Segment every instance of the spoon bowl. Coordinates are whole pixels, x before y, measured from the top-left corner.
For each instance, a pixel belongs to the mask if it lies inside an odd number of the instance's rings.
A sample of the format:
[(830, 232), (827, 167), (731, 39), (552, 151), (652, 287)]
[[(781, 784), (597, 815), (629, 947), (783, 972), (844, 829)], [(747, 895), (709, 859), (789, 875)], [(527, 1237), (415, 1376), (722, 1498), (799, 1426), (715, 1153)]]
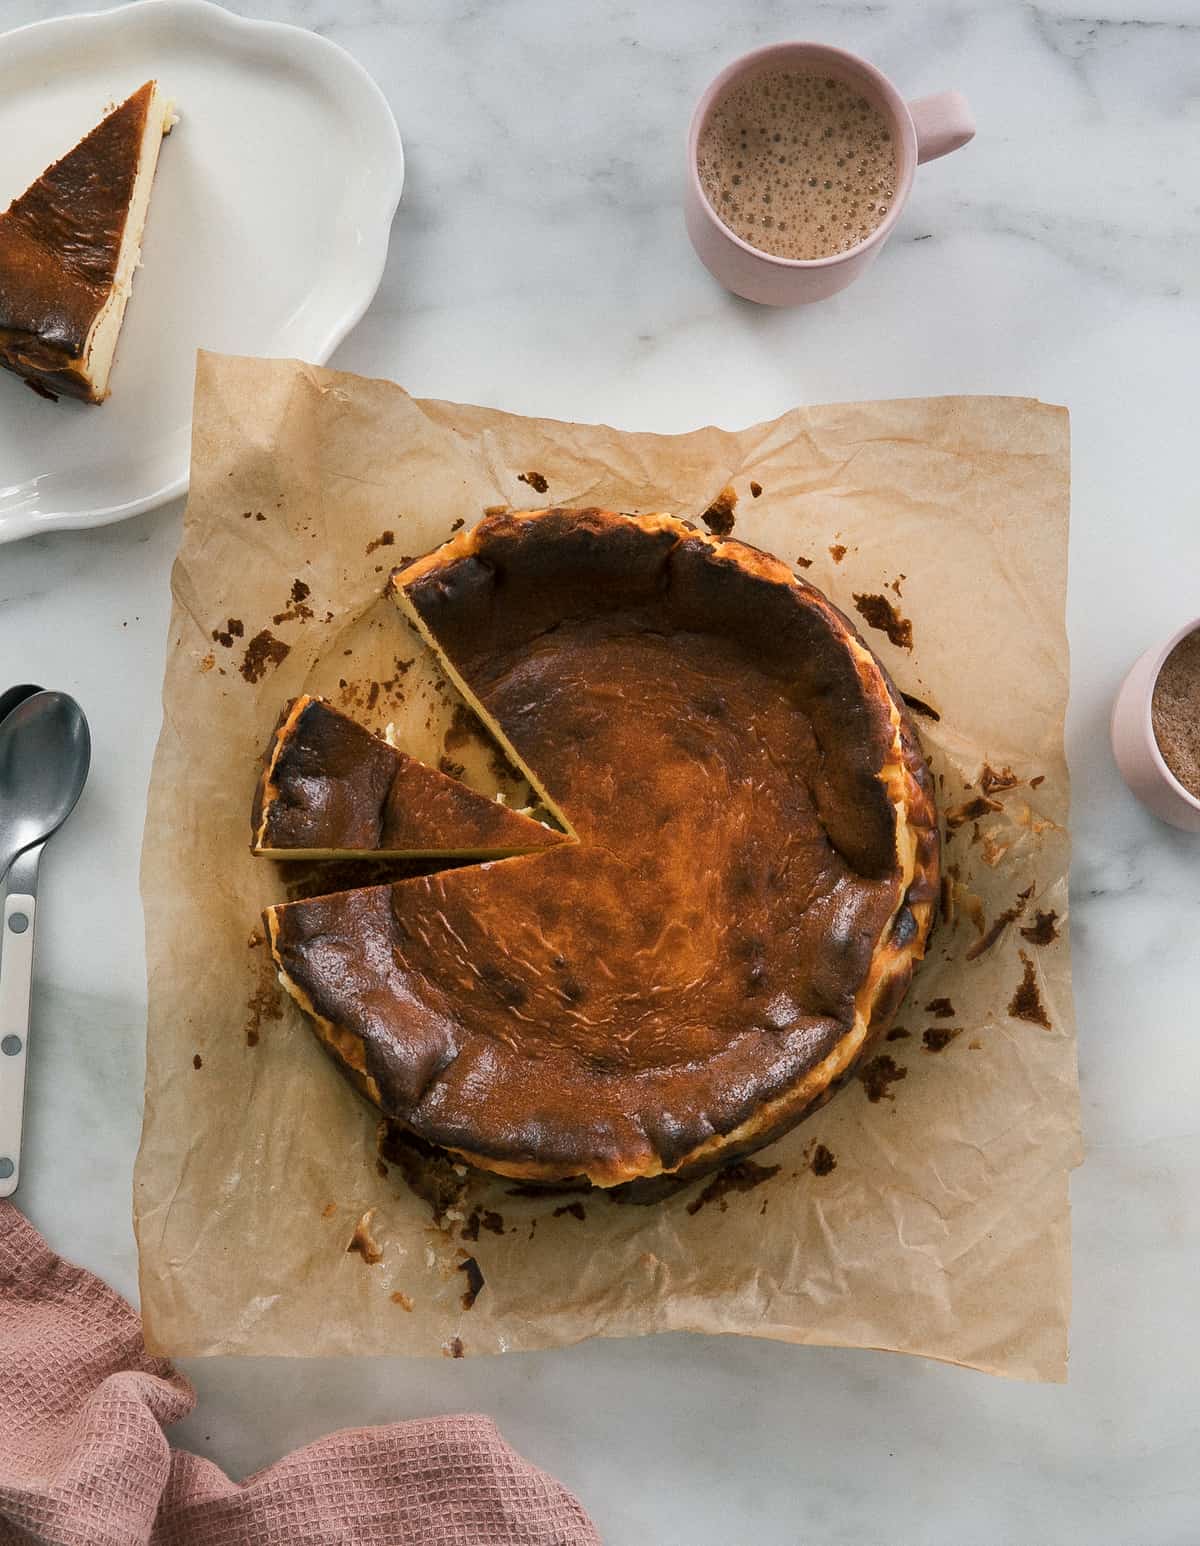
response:
[(38, 691), (16, 704), (0, 721), (0, 874), (4, 873), (18, 853), (49, 838), (71, 814), (85, 785), (90, 763), (90, 733), (82, 709), (70, 695), (55, 691)]

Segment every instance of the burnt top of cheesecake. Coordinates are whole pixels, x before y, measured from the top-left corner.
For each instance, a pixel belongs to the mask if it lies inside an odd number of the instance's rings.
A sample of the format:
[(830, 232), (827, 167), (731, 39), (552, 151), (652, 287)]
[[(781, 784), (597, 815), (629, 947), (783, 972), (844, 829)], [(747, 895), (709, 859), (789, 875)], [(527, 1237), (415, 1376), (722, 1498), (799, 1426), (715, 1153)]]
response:
[(83, 356), (92, 325), (103, 307), (114, 282), (155, 84), (149, 80), (47, 170), (0, 215), (0, 333), (19, 334), (23, 355), (50, 371)]
[(268, 746), (252, 812), (252, 845), (256, 852), (307, 853), (381, 852), (431, 856), (522, 853), (549, 847), (565, 840), (563, 834), (480, 793), (395, 748), (323, 700), (306, 695), (287, 704)]
[(429, 1141), (545, 1178), (583, 1173), (609, 1183), (677, 1164), (710, 1141), (762, 1119), (885, 1000), (884, 978), (906, 974), (924, 945), (937, 869), (935, 818), (918, 742), (880, 668), (843, 615), (778, 561), (744, 544), (705, 537), (671, 517), (554, 511), (493, 517), (393, 577), (393, 591), (508, 748), (550, 794), (581, 841), (553, 852), (275, 908), (269, 918), (277, 960), (308, 1009), (360, 1045), (359, 1072), (384, 1110)]
[[(866, 670), (846, 641), (867, 649), (843, 613), (780, 561), (739, 541), (717, 541), (668, 516), (631, 518), (597, 510), (552, 510), (534, 515), (497, 515), (391, 578), (394, 592), (403, 596), (443, 655), (508, 735), (521, 757), (560, 795), (576, 825), (602, 797), (608, 809), (594, 811), (609, 843), (638, 816), (612, 775), (619, 770), (637, 786), (679, 740), (724, 768), (747, 806), (754, 785), (737, 773), (745, 757), (784, 755), (741, 735), (743, 719), (765, 713), (807, 721), (808, 748), (791, 748), (831, 843), (864, 876), (885, 876), (896, 865), (895, 812), (879, 775), (892, 746), (894, 702), (869, 651)], [(645, 714), (671, 732), (656, 739), (649, 760), (640, 753), (639, 723)], [(582, 748), (597, 733), (606, 745), (597, 763)], [(568, 767), (560, 767), (557, 743), (576, 745)], [(691, 765), (676, 754), (669, 759), (683, 778)], [(623, 696), (631, 690), (641, 701), (633, 714)], [(679, 792), (666, 790), (660, 813)]]

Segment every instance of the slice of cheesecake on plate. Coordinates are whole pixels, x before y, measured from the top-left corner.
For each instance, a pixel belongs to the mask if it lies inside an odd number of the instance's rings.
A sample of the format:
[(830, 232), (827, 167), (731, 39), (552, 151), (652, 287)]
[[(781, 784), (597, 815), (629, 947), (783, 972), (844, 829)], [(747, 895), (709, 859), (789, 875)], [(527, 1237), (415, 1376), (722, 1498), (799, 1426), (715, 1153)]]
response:
[(304, 694), (286, 706), (267, 749), (252, 812), (252, 850), (277, 859), (398, 858), (501, 858), (548, 848), (567, 841), (564, 834), (473, 789), (389, 744), (321, 699)]
[(98, 404), (106, 397), (116, 346), (139, 255), (160, 144), (176, 120), (171, 106), (151, 79), (113, 110), (67, 154), (48, 168), (0, 216), (0, 363), (23, 377), (44, 396), (67, 395)]

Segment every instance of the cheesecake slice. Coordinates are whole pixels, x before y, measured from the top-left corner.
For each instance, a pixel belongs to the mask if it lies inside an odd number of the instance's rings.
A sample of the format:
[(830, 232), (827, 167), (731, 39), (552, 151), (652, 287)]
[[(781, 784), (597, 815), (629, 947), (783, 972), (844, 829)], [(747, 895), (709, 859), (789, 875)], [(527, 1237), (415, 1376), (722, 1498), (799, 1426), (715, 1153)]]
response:
[(410, 858), (502, 858), (549, 848), (565, 841), (564, 834), (471, 788), (390, 745), (321, 699), (304, 694), (286, 707), (267, 750), (252, 813), (252, 848), (254, 853), (279, 859)]
[(25, 378), (41, 395), (53, 397), (63, 394), (98, 404), (106, 397), (117, 341), (139, 256), (160, 143), (175, 121), (171, 106), (151, 79), (111, 112), (68, 153), (52, 165), (0, 215), (0, 363)]

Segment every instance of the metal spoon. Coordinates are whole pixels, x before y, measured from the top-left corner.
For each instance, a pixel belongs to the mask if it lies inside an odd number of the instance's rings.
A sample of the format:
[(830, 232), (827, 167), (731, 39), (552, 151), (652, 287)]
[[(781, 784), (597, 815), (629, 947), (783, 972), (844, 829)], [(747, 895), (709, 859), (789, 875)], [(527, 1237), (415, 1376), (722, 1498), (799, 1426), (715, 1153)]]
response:
[[(48, 836), (70, 815), (86, 777), (91, 742), (86, 722), (77, 703), (64, 693), (38, 691), (10, 710), (0, 721), (0, 874), (4, 873), (17, 853)], [(75, 770), (82, 766), (82, 773), (76, 788)]]
[(43, 845), (70, 815), (83, 789), (90, 764), (90, 736), (85, 716), (75, 700), (59, 692), (37, 692), (17, 705), (0, 722), (0, 867), (13, 853), (0, 923), (0, 1198), (13, 1194), (19, 1182), (38, 866)]

